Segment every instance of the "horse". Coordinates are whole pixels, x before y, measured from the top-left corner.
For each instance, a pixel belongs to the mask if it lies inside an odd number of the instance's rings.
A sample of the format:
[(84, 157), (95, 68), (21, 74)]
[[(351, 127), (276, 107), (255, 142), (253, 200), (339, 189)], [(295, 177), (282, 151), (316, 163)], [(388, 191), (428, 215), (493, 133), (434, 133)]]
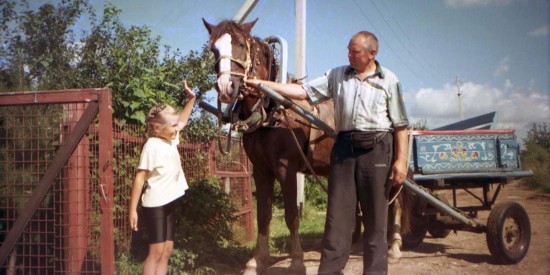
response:
[[(227, 20), (215, 25), (208, 23), (203, 17), (203, 22), (210, 36), (208, 44), (215, 57), (214, 68), (217, 74), (216, 89), (218, 93), (218, 120), (232, 124), (232, 129), (242, 132), (242, 140), (244, 149), (253, 166), (253, 178), (256, 184), (257, 216), (257, 238), (253, 256), (246, 264), (244, 274), (259, 274), (268, 267), (270, 255), (269, 250), (269, 226), (272, 216), (273, 193), (275, 180), (280, 184), (284, 205), (285, 221), (290, 233), (290, 248), (289, 255), (292, 260), (287, 272), (293, 274), (305, 274), (305, 267), (303, 261), (304, 255), (300, 242), (298, 232), (300, 222), (299, 207), (297, 203), (296, 176), (298, 172), (328, 177), (330, 152), (334, 143), (333, 139), (306, 120), (289, 112), (264, 94), (247, 89), (245, 79), (250, 78), (277, 81), (277, 66), (274, 54), (268, 44), (257, 37), (253, 37), (250, 33), (257, 20), (241, 24)], [(333, 104), (331, 100), (315, 105), (310, 104), (307, 100), (292, 102), (313, 114), (334, 129)], [(228, 104), (223, 115), (221, 113), (221, 103)]]

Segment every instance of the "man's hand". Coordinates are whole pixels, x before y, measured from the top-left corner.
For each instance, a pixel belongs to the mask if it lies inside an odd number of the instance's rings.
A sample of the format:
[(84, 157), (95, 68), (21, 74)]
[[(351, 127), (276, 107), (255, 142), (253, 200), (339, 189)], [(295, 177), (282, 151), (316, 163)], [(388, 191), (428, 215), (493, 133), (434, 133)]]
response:
[(404, 180), (406, 179), (407, 173), (407, 163), (408, 162), (404, 161), (396, 160), (392, 166), (390, 174), (390, 179), (392, 182), (394, 186), (403, 184)]
[(257, 87), (261, 82), (262, 84), (262, 80), (254, 79), (248, 79), (245, 81), (246, 87), (246, 91), (251, 94), (257, 94), (260, 92), (258, 88)]

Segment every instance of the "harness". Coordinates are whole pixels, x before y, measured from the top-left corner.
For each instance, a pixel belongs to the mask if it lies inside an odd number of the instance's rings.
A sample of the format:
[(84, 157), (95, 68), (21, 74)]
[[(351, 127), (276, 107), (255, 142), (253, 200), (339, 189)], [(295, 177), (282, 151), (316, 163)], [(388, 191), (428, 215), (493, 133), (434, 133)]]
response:
[[(246, 50), (245, 59), (236, 58), (230, 55), (220, 55), (215, 62), (215, 66), (224, 59), (228, 59), (242, 68), (243, 72), (233, 70), (219, 71), (217, 77), (226, 74), (233, 76), (239, 76), (243, 78), (243, 85), (240, 86), (238, 92), (226, 109), (222, 114), (221, 102), (218, 98), (218, 141), (220, 152), (225, 155), (228, 155), (231, 145), (231, 138), (228, 138), (226, 150), (223, 149), (220, 138), (221, 134), (221, 129), (224, 122), (231, 124), (228, 135), (230, 137), (232, 131), (247, 133), (251, 133), (260, 127), (264, 127), (268, 126), (276, 121), (275, 108), (271, 108), (271, 110), (265, 110), (271, 107), (266, 95), (262, 93), (252, 93), (247, 90), (246, 81), (249, 77), (255, 78), (257, 75), (257, 68), (260, 64), (259, 55), (263, 45), (259, 44), (257, 39), (251, 37), (246, 40)], [(252, 97), (256, 98), (256, 102), (250, 110), (250, 116), (244, 120), (240, 120), (239, 115), (242, 109), (241, 100), (245, 97)], [(273, 53), (269, 53), (266, 62), (267, 72), (269, 79), (273, 79), (273, 74), (276, 70), (276, 62)], [(268, 48), (267, 42), (263, 42)]]

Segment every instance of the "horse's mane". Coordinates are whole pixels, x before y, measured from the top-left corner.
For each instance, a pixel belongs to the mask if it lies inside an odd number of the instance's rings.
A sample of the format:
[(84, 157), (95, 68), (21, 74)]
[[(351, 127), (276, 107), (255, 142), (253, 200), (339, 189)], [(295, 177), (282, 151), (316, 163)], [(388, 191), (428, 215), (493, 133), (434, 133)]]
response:
[(240, 34), (246, 37), (250, 37), (259, 41), (263, 41), (259, 37), (253, 36), (244, 29), (243, 29), (241, 25), (240, 25), (234, 21), (230, 20), (222, 20), (216, 27), (212, 29), (212, 31), (210, 35), (211, 41), (210, 39), (211, 44), (224, 34), (226, 33), (233, 34)]

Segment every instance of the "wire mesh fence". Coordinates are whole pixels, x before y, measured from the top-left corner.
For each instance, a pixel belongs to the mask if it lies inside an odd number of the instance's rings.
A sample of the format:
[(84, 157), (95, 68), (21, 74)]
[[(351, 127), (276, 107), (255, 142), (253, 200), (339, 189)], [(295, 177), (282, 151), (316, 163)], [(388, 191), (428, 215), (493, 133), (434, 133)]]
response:
[[(59, 274), (68, 272), (84, 274), (97, 274), (101, 272), (100, 245), (100, 211), (99, 200), (96, 191), (99, 181), (98, 174), (93, 171), (98, 171), (98, 135), (89, 131), (78, 145), (75, 151), (64, 166), (22, 233), (1, 269), (11, 274)], [(0, 237), (3, 242), (23, 208), (28, 202), (60, 145), (68, 136), (86, 107), (85, 103), (72, 103), (70, 104), (27, 106), (1, 106), (0, 111), (0, 184), (1, 191), (0, 202)]]
[[(131, 188), (141, 149), (146, 139), (144, 130), (135, 125), (112, 123), (110, 107), (99, 107), (99, 114), (87, 128), (74, 151), (67, 159), (28, 220), (5, 259), (0, 264), (0, 274), (110, 274), (115, 272), (114, 263), (117, 252), (129, 250), (132, 233), (128, 225), (127, 212)], [(90, 99), (97, 95), (97, 90), (71, 90), (62, 92), (15, 93), (8, 96), (2, 95), (0, 106), (0, 242), (4, 251), (13, 230), (27, 209), (29, 202), (40, 185), (59, 149), (66, 143), (89, 104)], [(245, 240), (253, 239), (252, 201), (249, 163), (239, 141), (234, 139), (231, 154), (226, 156), (219, 153), (216, 142), (206, 141), (183, 142), (179, 147), (183, 168), (188, 180), (214, 176), (220, 177), (223, 187), (239, 210), (234, 214), (239, 219), (235, 226)], [(101, 121), (102, 116), (108, 116), (108, 120)], [(110, 105), (110, 90), (107, 97)], [(105, 121), (112, 126), (106, 127)]]

